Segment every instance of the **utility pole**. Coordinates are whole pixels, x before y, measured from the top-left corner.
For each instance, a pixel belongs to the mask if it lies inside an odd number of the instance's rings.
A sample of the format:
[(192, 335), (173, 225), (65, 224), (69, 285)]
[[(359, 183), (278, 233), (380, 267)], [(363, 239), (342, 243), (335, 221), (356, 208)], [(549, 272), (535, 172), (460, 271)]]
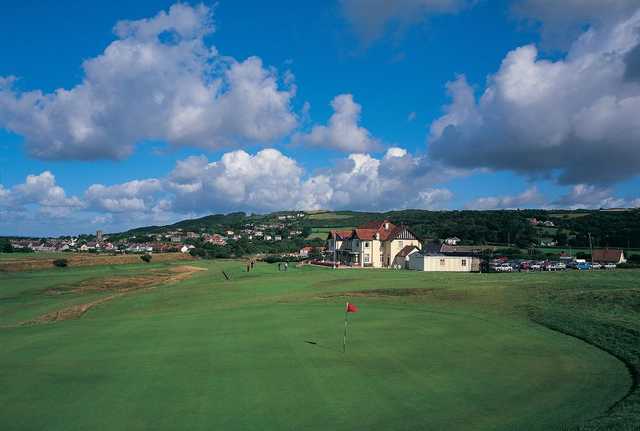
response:
[(334, 243), (333, 241), (334, 249), (334, 254), (333, 265), (333, 269), (336, 269), (337, 267), (336, 259), (337, 253), (337, 249), (336, 251), (337, 245), (337, 233), (335, 232), (333, 233), (334, 239)]
[(590, 231), (588, 234), (589, 239), (589, 243), (591, 258), (591, 270), (593, 270), (593, 254), (592, 239)]

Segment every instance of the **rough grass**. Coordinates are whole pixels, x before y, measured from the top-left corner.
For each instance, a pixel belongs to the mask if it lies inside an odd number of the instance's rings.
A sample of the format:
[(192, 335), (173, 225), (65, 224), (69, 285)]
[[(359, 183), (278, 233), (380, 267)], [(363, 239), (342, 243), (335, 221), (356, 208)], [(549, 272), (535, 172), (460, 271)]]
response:
[[(53, 266), (53, 261), (56, 258), (63, 258), (67, 260), (69, 267), (92, 266), (117, 265), (139, 263), (141, 255), (137, 254), (116, 255), (104, 254), (82, 253), (22, 253), (14, 258), (6, 256), (0, 260), (0, 272), (9, 272), (28, 271), (44, 269), (48, 269)], [(179, 253), (161, 253), (152, 255), (155, 262), (170, 262), (178, 260), (194, 260), (189, 254)]]
[[(374, 429), (545, 430), (574, 428), (628, 430), (637, 424), (637, 402), (627, 367), (610, 353), (632, 366), (638, 326), (638, 272), (503, 274), (435, 274), (379, 270), (336, 270), (290, 266), (289, 273), (278, 272), (276, 266), (259, 263), (254, 272), (246, 273), (242, 262), (210, 261), (193, 264), (210, 270), (195, 272), (190, 278), (133, 293), (96, 306), (77, 319), (44, 325), (0, 329), (0, 422), (2, 430), (145, 429), (297, 429), (370, 430)], [(103, 289), (82, 289), (91, 280), (144, 277), (146, 271), (167, 272), (166, 264), (141, 264), (0, 274), (0, 322), (40, 314), (47, 304), (54, 309), (74, 297), (98, 299), (124, 287), (116, 282)], [(346, 295), (361, 308), (351, 316), (347, 354), (342, 353), (343, 306)], [(53, 295), (46, 292), (63, 287), (65, 294)], [(222, 269), (231, 275), (231, 281), (224, 280)]]

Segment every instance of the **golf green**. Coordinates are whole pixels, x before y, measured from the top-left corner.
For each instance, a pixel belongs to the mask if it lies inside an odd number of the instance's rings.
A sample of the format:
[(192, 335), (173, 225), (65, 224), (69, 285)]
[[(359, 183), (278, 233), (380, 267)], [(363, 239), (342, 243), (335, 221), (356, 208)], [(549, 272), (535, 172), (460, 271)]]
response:
[[(495, 304), (508, 301), (497, 277), (482, 279), (476, 274), (439, 275), (392, 271), (334, 270), (310, 267), (279, 272), (276, 265), (259, 264), (253, 273), (242, 273), (242, 262), (198, 262), (206, 269), (183, 281), (125, 295), (99, 305), (78, 319), (16, 327), (15, 315), (24, 319), (31, 311), (41, 313), (48, 297), (53, 310), (65, 301), (77, 301), (70, 292), (63, 298), (46, 296), (45, 289), (94, 277), (147, 271), (144, 265), (0, 275), (0, 318), (6, 327), (0, 329), (0, 428), (4, 430), (192, 430), (233, 429), (402, 430), (435, 429), (549, 430), (572, 426), (603, 413), (627, 392), (631, 380), (623, 364), (608, 354), (581, 341), (529, 322), (521, 313)], [(346, 354), (342, 350), (345, 291), (360, 310), (349, 316), (349, 334)], [(227, 282), (219, 272), (224, 268), (232, 277)], [(433, 289), (422, 295), (413, 288)], [(469, 295), (482, 301), (464, 300)]]

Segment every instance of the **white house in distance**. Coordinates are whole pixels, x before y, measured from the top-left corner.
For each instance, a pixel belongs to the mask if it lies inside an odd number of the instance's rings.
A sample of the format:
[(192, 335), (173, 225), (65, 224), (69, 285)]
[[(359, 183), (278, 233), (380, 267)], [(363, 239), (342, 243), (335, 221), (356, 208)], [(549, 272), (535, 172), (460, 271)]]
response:
[(480, 258), (473, 256), (448, 256), (440, 254), (435, 255), (418, 253), (413, 253), (408, 258), (408, 268), (413, 270), (435, 272), (480, 272)]
[(460, 238), (456, 237), (450, 237), (445, 239), (445, 244), (454, 246), (459, 244), (458, 243), (462, 240)]
[(382, 268), (388, 268), (396, 265), (396, 257), (406, 246), (414, 246), (420, 250), (422, 244), (413, 233), (405, 226), (397, 226), (387, 220), (370, 222), (350, 231), (331, 231), (327, 239), (328, 245), (326, 253), (326, 258), (333, 259), (334, 254), (340, 264), (352, 266)]

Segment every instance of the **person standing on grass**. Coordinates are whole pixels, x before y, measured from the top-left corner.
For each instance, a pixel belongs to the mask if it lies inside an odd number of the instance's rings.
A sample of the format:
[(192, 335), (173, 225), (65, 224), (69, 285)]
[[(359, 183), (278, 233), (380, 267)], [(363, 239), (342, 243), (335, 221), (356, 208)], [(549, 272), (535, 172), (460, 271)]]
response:
[(288, 262), (286, 262), (284, 263), (285, 271), (285, 272), (288, 271)]

